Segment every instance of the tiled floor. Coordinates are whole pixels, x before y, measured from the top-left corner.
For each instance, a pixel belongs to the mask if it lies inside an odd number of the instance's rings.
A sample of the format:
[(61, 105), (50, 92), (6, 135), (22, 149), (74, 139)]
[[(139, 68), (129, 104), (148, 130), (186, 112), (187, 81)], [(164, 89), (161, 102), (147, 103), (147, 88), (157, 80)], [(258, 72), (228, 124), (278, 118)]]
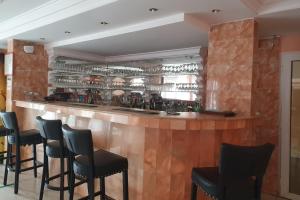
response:
[[(12, 183), (14, 182), (14, 174), (13, 172), (9, 172), (8, 180), (8, 184), (11, 184), (3, 188), (3, 181), (4, 169), (3, 165), (0, 165), (0, 200), (37, 200), (39, 195), (40, 187), (41, 174), (38, 174), (38, 178), (34, 178), (33, 173), (33, 171), (22, 172), (21, 176), (20, 177), (19, 191), (18, 195), (14, 195), (14, 187)], [(44, 196), (43, 200), (54, 200), (59, 199), (59, 192), (51, 190), (45, 188), (44, 192)], [(66, 190), (65, 195), (65, 199), (68, 199), (68, 193)], [(75, 195), (74, 199), (78, 199), (78, 196)]]
[[(33, 173), (32, 171), (24, 172), (21, 174), (20, 179), (19, 194), (15, 196), (14, 192), (13, 185), (11, 185), (4, 187), (2, 185), (4, 170), (3, 165), (0, 165), (0, 200), (34, 200), (38, 199), (39, 192), (40, 188), (40, 173), (36, 179), (33, 177)], [(59, 192), (55, 191), (49, 190), (45, 188), (44, 196), (43, 200), (54, 200), (59, 199)], [(262, 200), (285, 200), (285, 199), (273, 197), (274, 196), (264, 195)], [(13, 183), (14, 177), (14, 173), (10, 172), (9, 175), (8, 179), (8, 183)], [(65, 192), (65, 199), (68, 199), (68, 192)], [(79, 198), (75, 196), (75, 198), (73, 199), (75, 199)]]
[(288, 199), (277, 197), (276, 197), (268, 195), (265, 194), (265, 196), (264, 194), (262, 200), (286, 200)]

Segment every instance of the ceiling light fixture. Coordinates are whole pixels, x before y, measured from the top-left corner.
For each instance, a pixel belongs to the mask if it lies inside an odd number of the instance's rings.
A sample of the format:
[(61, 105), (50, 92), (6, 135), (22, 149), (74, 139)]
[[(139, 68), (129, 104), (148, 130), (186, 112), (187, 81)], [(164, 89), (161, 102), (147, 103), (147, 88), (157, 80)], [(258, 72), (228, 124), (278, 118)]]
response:
[(150, 8), (149, 11), (152, 12), (157, 12), (159, 10), (156, 8)]
[(101, 21), (100, 24), (103, 25), (108, 25), (108, 22), (104, 21)]
[(219, 9), (214, 9), (210, 12), (215, 13), (220, 13), (222, 11)]
[(70, 34), (72, 32), (68, 31), (63, 32), (66, 34)]

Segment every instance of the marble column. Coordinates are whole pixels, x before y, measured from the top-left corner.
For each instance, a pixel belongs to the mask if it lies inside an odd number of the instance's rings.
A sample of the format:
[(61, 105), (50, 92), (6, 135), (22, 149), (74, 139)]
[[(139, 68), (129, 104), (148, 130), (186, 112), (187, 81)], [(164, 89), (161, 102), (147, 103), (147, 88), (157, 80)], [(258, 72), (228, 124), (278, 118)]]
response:
[[(48, 56), (44, 48), (44, 45), (36, 43), (31, 42), (12, 39), (8, 41), (7, 53), (13, 53), (13, 74), (10, 76), (8, 76), (7, 89), (7, 111), (13, 110), (12, 104), (12, 100), (26, 100), (26, 92), (31, 92), (36, 93), (39, 97), (43, 97), (47, 95), (48, 81)], [(34, 51), (30, 54), (24, 52), (24, 46), (34, 46)]]
[(228, 110), (249, 115), (251, 111), (251, 100), (252, 78), (253, 61), (254, 53), (254, 48), (256, 37), (256, 22), (252, 19), (241, 21), (233, 22), (212, 26), (209, 35), (208, 57), (207, 70), (207, 78), (206, 109), (215, 109), (223, 111)]

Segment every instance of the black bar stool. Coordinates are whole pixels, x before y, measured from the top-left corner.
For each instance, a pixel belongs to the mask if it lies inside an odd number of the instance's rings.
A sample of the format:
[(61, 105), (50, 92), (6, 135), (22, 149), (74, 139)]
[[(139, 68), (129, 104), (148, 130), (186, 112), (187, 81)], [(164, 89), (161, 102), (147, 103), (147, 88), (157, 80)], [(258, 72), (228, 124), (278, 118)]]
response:
[[(110, 199), (112, 198), (105, 194), (105, 177), (118, 173), (122, 172), (123, 176), (123, 199), (128, 200), (128, 160), (123, 157), (107, 151), (102, 150), (94, 151), (93, 146), (92, 135), (90, 130), (78, 130), (72, 129), (67, 125), (63, 125), (63, 132), (66, 143), (69, 151), (73, 153), (71, 157), (71, 163), (72, 171), (71, 169), (70, 194), (70, 200), (73, 199), (75, 175), (82, 177), (86, 179), (88, 184), (88, 196), (89, 200), (94, 200), (95, 196), (100, 194), (101, 200)], [(100, 178), (100, 191), (95, 193), (94, 190), (94, 178)], [(81, 199), (88, 199), (85, 197)]]
[[(48, 120), (42, 119), (39, 115), (36, 119), (38, 128), (43, 139), (44, 159), (42, 178), (40, 191), (39, 200), (43, 199), (44, 188), (46, 183), (48, 188), (53, 190), (60, 191), (60, 200), (64, 200), (64, 190), (68, 190), (68, 187), (64, 187), (64, 175), (67, 174), (69, 179), (69, 172), (65, 172), (64, 159), (68, 157), (69, 152), (64, 142), (62, 130), (62, 124), (61, 120)], [(48, 157), (55, 158), (60, 158), (60, 174), (55, 175), (49, 178), (49, 168)], [(50, 186), (49, 182), (60, 177), (60, 187)], [(68, 161), (68, 165), (67, 167), (69, 171), (69, 158)]]
[[(43, 166), (42, 164), (37, 161), (36, 154), (36, 145), (42, 143), (42, 139), (38, 131), (33, 129), (34, 130), (19, 131), (19, 128), (17, 118), (15, 112), (1, 112), (0, 115), (2, 119), (5, 128), (9, 129), (13, 133), (8, 135), (8, 157), (6, 166), (5, 173), (7, 173), (7, 169), (11, 166), (15, 165), (15, 169), (10, 169), (15, 172), (14, 194), (18, 194), (19, 178), (19, 174), (24, 171), (32, 170), (33, 168), (34, 173), (34, 177), (37, 177), (37, 168)], [(27, 145), (32, 145), (33, 147), (33, 157), (27, 159), (21, 160), (21, 155), (20, 148), (21, 146), (25, 146)], [(29, 162), (27, 161), (33, 161), (33, 166), (31, 167), (21, 169), (21, 163), (25, 162)], [(13, 157), (12, 150), (12, 145), (16, 145), (16, 151), (15, 155), (16, 159), (15, 163), (13, 163), (11, 158)]]
[[(7, 150), (5, 151), (0, 152), (0, 155), (4, 156), (0, 159), (6, 160), (5, 163), (5, 169), (4, 176), (3, 185), (7, 185), (7, 177), (8, 169), (7, 171), (8, 165), (8, 159), (11, 159), (12, 159), (13, 156), (12, 156), (9, 158), (8, 155), (9, 150), (10, 152), (11, 145), (9, 144), (7, 144)], [(13, 132), (9, 129), (5, 128), (0, 128), (0, 137), (5, 137), (6, 141), (7, 140), (7, 136)], [(3, 155), (7, 154), (6, 156)]]
[(221, 149), (220, 167), (215, 167), (193, 168), (192, 173), (192, 185), (191, 200), (197, 200), (197, 185), (209, 196), (214, 199), (223, 200), (261, 200), (261, 189), (264, 175), (272, 153), (274, 149), (274, 145), (268, 143), (260, 146), (249, 147), (226, 144), (222, 144)]

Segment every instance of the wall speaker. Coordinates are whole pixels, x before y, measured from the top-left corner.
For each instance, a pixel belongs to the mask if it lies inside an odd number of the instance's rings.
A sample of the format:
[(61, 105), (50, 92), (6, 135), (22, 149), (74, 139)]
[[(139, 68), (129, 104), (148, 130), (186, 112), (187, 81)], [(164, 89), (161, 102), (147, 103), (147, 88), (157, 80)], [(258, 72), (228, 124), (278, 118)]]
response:
[(32, 54), (34, 51), (34, 46), (24, 46), (24, 52), (28, 54)]

